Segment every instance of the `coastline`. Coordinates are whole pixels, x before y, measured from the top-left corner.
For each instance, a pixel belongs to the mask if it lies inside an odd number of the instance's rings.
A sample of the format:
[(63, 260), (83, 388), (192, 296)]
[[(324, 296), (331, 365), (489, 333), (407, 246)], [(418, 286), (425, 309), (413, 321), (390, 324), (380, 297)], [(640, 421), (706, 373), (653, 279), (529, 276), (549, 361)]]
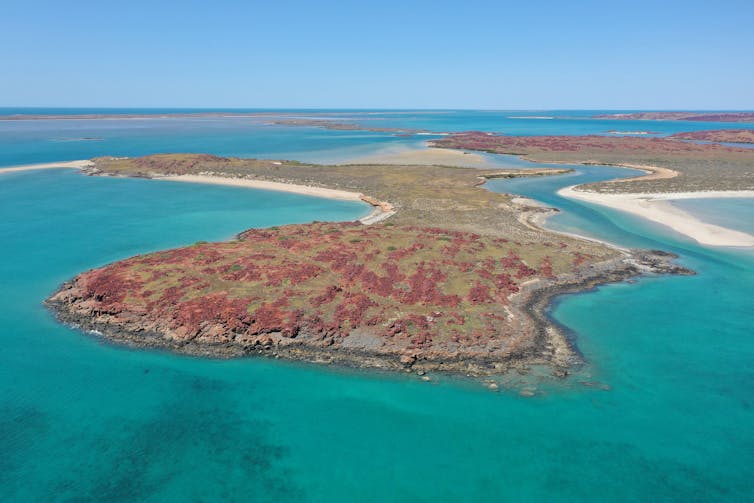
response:
[[(669, 227), (703, 245), (721, 247), (754, 247), (754, 235), (706, 222), (683, 210), (672, 205), (667, 201), (679, 199), (722, 198), (747, 198), (754, 197), (754, 190), (704, 190), (680, 192), (644, 192), (640, 193), (622, 192), (597, 192), (585, 190), (575, 185), (558, 190), (560, 196), (617, 209)], [(640, 171), (640, 175), (609, 180), (602, 182), (605, 186), (673, 179), (681, 174), (673, 169), (653, 165), (628, 162), (582, 161), (573, 162), (547, 160), (551, 164), (578, 164), (586, 166), (612, 166)], [(539, 227), (545, 231), (544, 221), (552, 212), (546, 213), (541, 210), (528, 217), (522, 215), (521, 222), (528, 226)], [(515, 154), (521, 159), (537, 163), (542, 161), (523, 154)], [(583, 236), (563, 233), (583, 239), (590, 239)], [(432, 142), (429, 148), (438, 148)], [(494, 153), (494, 150), (482, 150)], [(609, 246), (613, 245), (597, 240)]]
[[(618, 281), (644, 274), (692, 274), (692, 272), (673, 264), (674, 255), (655, 251), (625, 250), (607, 245), (619, 253), (551, 277), (541, 277), (521, 284), (521, 290), (510, 297), (511, 302), (506, 309), (511, 329), (515, 335), (511, 341), (529, 341), (512, 351), (503, 345), (500, 352), (474, 346), (450, 350), (443, 348), (407, 351), (404, 347), (358, 345), (330, 335), (324, 337), (318, 332), (307, 332), (306, 326), (295, 339), (273, 330), (250, 336), (228, 332), (188, 339), (174, 338), (170, 329), (149, 318), (145, 313), (93, 308), (92, 299), (81, 293), (76, 283), (80, 276), (65, 285), (45, 303), (56, 313), (59, 320), (115, 342), (141, 348), (160, 348), (201, 357), (228, 358), (256, 355), (327, 364), (421, 372), (437, 371), (478, 376), (501, 374), (514, 370), (524, 372), (532, 365), (547, 364), (555, 376), (562, 377), (582, 361), (572, 337), (548, 315), (548, 308), (553, 298), (564, 294), (587, 291), (599, 285)], [(211, 184), (284, 191), (337, 199), (367, 202), (375, 208), (372, 214), (360, 220), (367, 225), (396, 212), (391, 205), (365, 196), (361, 192), (330, 189), (301, 184), (276, 182), (219, 174), (210, 177), (205, 171), (195, 175), (160, 175), (149, 172), (148, 179)], [(518, 199), (514, 203), (519, 221), (531, 229), (548, 234), (553, 232), (539, 226), (537, 219), (552, 212), (551, 208), (542, 207), (532, 201)], [(96, 168), (83, 171), (89, 175), (124, 176)], [(580, 241), (593, 241), (577, 235)], [(358, 238), (349, 242), (363, 242)]]
[(165, 181), (230, 186), (291, 193), (316, 197), (338, 200), (365, 202), (373, 207), (372, 212), (358, 220), (361, 224), (370, 225), (385, 220), (396, 213), (394, 207), (389, 203), (377, 200), (361, 193), (334, 189), (278, 182), (240, 178), (235, 178), (205, 175), (178, 175), (174, 176), (164, 176), (151, 178), (154, 180)]
[(591, 242), (598, 243), (612, 249), (625, 253), (631, 253), (630, 249), (622, 247), (614, 243), (596, 238), (570, 232), (548, 228), (546, 222), (548, 218), (560, 212), (559, 209), (549, 206), (539, 201), (521, 196), (515, 196), (511, 202), (519, 208), (519, 221), (524, 225), (534, 230), (542, 232), (557, 234)]
[(754, 236), (747, 233), (704, 222), (689, 213), (671, 205), (667, 201), (679, 199), (716, 198), (754, 198), (754, 191), (719, 191), (697, 192), (609, 194), (580, 190), (575, 185), (558, 190), (558, 194), (564, 197), (596, 204), (623, 211), (666, 226), (704, 245), (720, 247), (754, 247)]
[(75, 160), (73, 161), (68, 161), (45, 163), (12, 166), (6, 167), (0, 167), (0, 174), (7, 173), (21, 172), (46, 169), (60, 169), (67, 168), (82, 169), (95, 165), (91, 160)]
[(490, 162), (479, 154), (437, 147), (427, 147), (420, 149), (386, 149), (381, 153), (377, 153), (355, 158), (339, 163), (340, 165), (359, 164), (382, 164), (405, 165), (435, 165), (495, 169), (500, 167)]
[(304, 332), (292, 339), (285, 338), (280, 332), (270, 332), (250, 340), (233, 336), (221, 342), (209, 343), (201, 339), (178, 340), (135, 313), (96, 312), (89, 301), (77, 297), (77, 277), (65, 283), (44, 303), (60, 322), (109, 342), (139, 349), (161, 349), (184, 355), (216, 359), (226, 359), (259, 356), (270, 358), (355, 368), (411, 372), (422, 376), (429, 371), (476, 378), (500, 376), (515, 371), (525, 375), (535, 365), (548, 365), (554, 377), (564, 378), (575, 368), (584, 362), (569, 331), (550, 316), (549, 309), (554, 298), (565, 294), (582, 293), (603, 285), (622, 281), (645, 274), (695, 274), (671, 262), (678, 256), (660, 251), (630, 250), (617, 257), (593, 264), (578, 271), (552, 280), (538, 280), (523, 286), (520, 292), (513, 296), (518, 299), (509, 305), (514, 325), (531, 334), (531, 343), (512, 353), (497, 353), (486, 351), (446, 351), (412, 352), (383, 350), (379, 348), (351, 347)]
[(624, 178), (617, 178), (612, 180), (608, 180), (607, 183), (623, 183), (639, 181), (646, 181), (667, 179), (671, 179), (676, 177), (680, 174), (676, 171), (668, 168), (648, 165), (625, 163), (619, 164), (599, 164), (602, 165), (610, 165), (618, 167), (636, 170), (643, 172), (645, 174), (636, 176)]
[[(203, 175), (177, 175), (154, 177), (150, 179), (176, 182), (231, 186), (291, 193), (329, 199), (364, 202), (372, 206), (372, 211), (367, 215), (357, 220), (367, 226), (385, 220), (396, 213), (394, 207), (390, 203), (378, 200), (357, 192), (270, 181)], [(18, 165), (0, 169), (0, 176), (4, 173), (13, 173), (49, 169), (77, 169), (83, 172), (88, 168), (94, 167), (95, 163), (91, 160), (75, 160), (58, 162), (22, 165)], [(89, 175), (101, 176), (98, 172), (92, 171)]]

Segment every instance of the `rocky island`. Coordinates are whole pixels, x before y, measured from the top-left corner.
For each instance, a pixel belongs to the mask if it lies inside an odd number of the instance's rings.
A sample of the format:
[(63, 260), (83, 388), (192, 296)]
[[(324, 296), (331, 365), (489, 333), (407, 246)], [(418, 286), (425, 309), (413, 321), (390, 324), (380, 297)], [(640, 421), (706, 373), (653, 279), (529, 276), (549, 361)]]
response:
[(537, 219), (553, 211), (480, 188), (486, 178), (511, 175), (505, 172), (432, 166), (323, 166), (292, 162), (225, 158), (206, 155), (161, 155), (132, 159), (100, 158), (83, 170), (90, 175), (165, 178), (197, 177), (277, 183), (363, 193), (375, 205), (391, 204), (392, 217), (367, 226), (360, 223), (317, 223), (248, 230), (231, 242), (205, 243), (135, 257), (83, 273), (64, 285), (47, 302), (61, 320), (119, 342), (139, 347), (157, 347), (194, 355), (229, 357), (259, 354), (292, 359), (367, 367), (486, 375), (548, 364), (555, 375), (565, 375), (580, 357), (565, 333), (545, 315), (552, 297), (645, 273), (690, 273), (672, 263), (673, 256), (660, 252), (621, 250), (598, 243), (543, 231), (536, 225)]
[(595, 119), (634, 120), (667, 120), (688, 121), (711, 122), (754, 122), (754, 112), (637, 112), (635, 113), (627, 113), (607, 114), (594, 116)]
[(314, 127), (331, 130), (346, 131), (363, 131), (389, 133), (394, 133), (401, 136), (408, 136), (416, 134), (441, 134), (439, 133), (432, 133), (426, 129), (404, 128), (385, 127), (375, 126), (367, 126), (361, 124), (324, 119), (278, 119), (270, 122), (271, 124), (295, 127)]
[(701, 131), (677, 133), (668, 137), (674, 139), (695, 141), (699, 141), (719, 143), (743, 143), (754, 144), (754, 129), (727, 129), (723, 130), (717, 130)]

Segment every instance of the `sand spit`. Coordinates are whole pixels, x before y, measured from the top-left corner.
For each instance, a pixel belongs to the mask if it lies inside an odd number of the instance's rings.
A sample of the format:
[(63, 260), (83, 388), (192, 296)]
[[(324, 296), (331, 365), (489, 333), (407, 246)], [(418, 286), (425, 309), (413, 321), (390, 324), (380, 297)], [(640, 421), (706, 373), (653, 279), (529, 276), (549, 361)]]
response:
[(667, 168), (662, 167), (636, 164), (626, 163), (622, 163), (615, 166), (638, 170), (644, 172), (644, 175), (626, 178), (619, 178), (606, 181), (609, 183), (622, 183), (640, 181), (646, 181), (667, 179), (671, 179), (677, 177), (679, 173), (677, 171)]
[(292, 193), (337, 200), (358, 201), (365, 202), (373, 207), (372, 213), (358, 220), (366, 226), (386, 219), (396, 213), (391, 204), (374, 199), (361, 193), (317, 187), (259, 180), (202, 175), (180, 175), (178, 176), (165, 176), (152, 178), (156, 180), (219, 185), (259, 189)]
[(627, 212), (666, 226), (694, 240), (703, 245), (729, 247), (754, 247), (754, 236), (747, 233), (704, 222), (692, 215), (670, 204), (668, 200), (708, 198), (741, 198), (754, 197), (754, 191), (721, 191), (669, 193), (606, 194), (579, 190), (574, 185), (557, 191), (561, 196), (596, 204)]
[(68, 161), (36, 164), (13, 166), (5, 168), (0, 166), (0, 174), (7, 173), (30, 171), (34, 170), (67, 168), (82, 169), (88, 167), (93, 166), (93, 162), (89, 160), (76, 160), (72, 161)]
[[(358, 201), (365, 202), (373, 207), (372, 212), (358, 221), (365, 225), (373, 224), (385, 220), (396, 213), (391, 203), (380, 201), (360, 193), (333, 189), (259, 180), (202, 175), (181, 175), (179, 176), (164, 176), (152, 178), (156, 180), (207, 184), (251, 188), (292, 193), (337, 200)], [(59, 169), (63, 168), (84, 170), (95, 165), (91, 160), (78, 160), (74, 161), (68, 161), (14, 166), (6, 168), (0, 168), (0, 174), (47, 169)]]

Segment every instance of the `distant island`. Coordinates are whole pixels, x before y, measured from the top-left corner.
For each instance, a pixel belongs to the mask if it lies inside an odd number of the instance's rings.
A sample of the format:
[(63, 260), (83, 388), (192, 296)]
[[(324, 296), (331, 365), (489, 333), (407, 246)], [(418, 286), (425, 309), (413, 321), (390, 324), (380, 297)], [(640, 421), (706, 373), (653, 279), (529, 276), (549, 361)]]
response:
[(402, 128), (371, 126), (365, 126), (361, 124), (321, 119), (280, 119), (271, 121), (271, 124), (288, 126), (307, 127), (315, 127), (332, 130), (382, 132), (408, 135), (419, 134), (441, 134), (439, 133), (433, 133), (424, 129)]
[(637, 112), (635, 113), (626, 113), (606, 114), (593, 116), (593, 118), (598, 119), (633, 120), (663, 120), (686, 121), (715, 122), (754, 122), (754, 112), (650, 112)]
[(654, 131), (628, 131), (612, 130), (607, 131), (608, 134), (621, 135), (657, 135), (661, 133)]
[(674, 139), (696, 141), (701, 141), (717, 143), (745, 143), (754, 144), (754, 129), (731, 129), (727, 130), (721, 130), (701, 131), (677, 133), (668, 137)]
[[(48, 302), (61, 320), (116, 341), (140, 347), (161, 347), (188, 354), (224, 357), (258, 354), (308, 361), (420, 372), (443, 371), (480, 376), (516, 370), (524, 372), (532, 365), (549, 365), (555, 375), (564, 375), (581, 360), (567, 337), (545, 314), (552, 297), (645, 273), (690, 273), (672, 263), (673, 255), (657, 252), (619, 250), (601, 243), (543, 231), (537, 223), (554, 210), (479, 187), (487, 178), (526, 175), (527, 171), (486, 170), (427, 166), (325, 166), (283, 161), (254, 160), (185, 154), (128, 159), (100, 157), (83, 170), (93, 176), (122, 176), (268, 187), (281, 184), (293, 191), (325, 190), (367, 201), (391, 217), (367, 223), (318, 223), (249, 230), (230, 242), (206, 243), (139, 256), (83, 273), (64, 285)], [(540, 168), (531, 175), (546, 174)]]

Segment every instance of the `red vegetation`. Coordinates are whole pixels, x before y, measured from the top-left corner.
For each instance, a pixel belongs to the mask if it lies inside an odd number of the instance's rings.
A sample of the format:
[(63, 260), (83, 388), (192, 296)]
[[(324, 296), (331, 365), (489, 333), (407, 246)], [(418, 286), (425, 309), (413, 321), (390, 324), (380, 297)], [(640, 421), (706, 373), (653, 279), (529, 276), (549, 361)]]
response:
[(478, 132), (466, 132), (431, 141), (433, 145), (438, 147), (473, 150), (522, 155), (540, 152), (572, 152), (613, 153), (617, 151), (648, 154), (684, 154), (717, 151), (721, 148), (730, 151), (737, 149), (717, 145), (701, 144), (677, 141), (671, 138), (587, 135), (583, 136), (509, 136)]
[[(292, 339), (304, 332), (314, 340), (335, 344), (357, 328), (397, 350), (437, 348), (449, 344), (477, 344), (483, 347), (488, 341), (507, 337), (506, 310), (511, 295), (520, 291), (519, 281), (534, 277), (553, 278), (555, 274), (549, 255), (542, 259), (536, 270), (518, 256), (525, 245), (469, 233), (430, 228), (365, 226), (353, 223), (304, 225), (245, 231), (237, 242), (200, 244), (170, 251), (135, 257), (79, 276), (75, 284), (97, 313), (136, 313), (182, 338), (224, 342), (238, 336), (267, 345), (271, 336)], [(577, 254), (573, 263), (582, 263), (587, 257)], [(544, 244), (557, 253), (561, 244)]]
[(639, 120), (678, 120), (689, 121), (712, 122), (754, 122), (754, 112), (726, 112), (710, 113), (688, 112), (639, 112), (635, 113), (627, 113), (600, 115), (593, 117), (599, 119)]
[(540, 265), (540, 269), (539, 271), (541, 275), (545, 277), (550, 278), (554, 277), (550, 256), (545, 257)]
[(721, 130), (701, 131), (678, 133), (670, 136), (669, 138), (681, 140), (701, 141), (712, 142), (737, 143), (754, 143), (754, 129), (730, 129), (726, 130)]

